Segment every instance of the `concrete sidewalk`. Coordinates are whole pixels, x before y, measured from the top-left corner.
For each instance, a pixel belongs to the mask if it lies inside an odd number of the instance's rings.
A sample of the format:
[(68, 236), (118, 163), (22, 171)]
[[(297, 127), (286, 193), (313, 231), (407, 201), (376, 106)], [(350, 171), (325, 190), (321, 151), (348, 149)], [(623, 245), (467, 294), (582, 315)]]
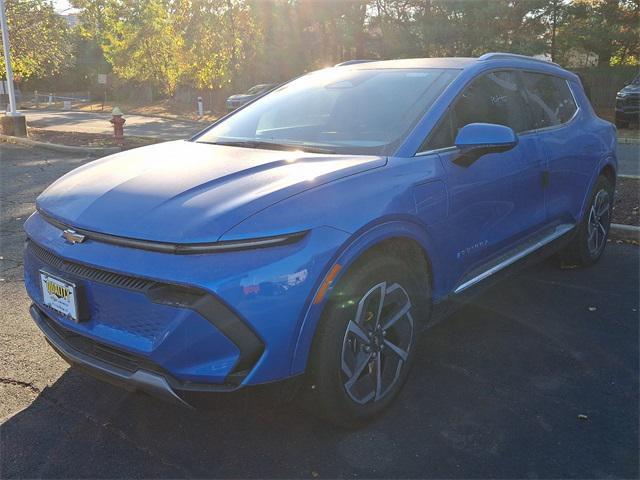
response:
[[(27, 116), (27, 123), (29, 127), (49, 130), (103, 134), (113, 134), (113, 129), (109, 122), (111, 115), (107, 112), (57, 111), (25, 110), (20, 112)], [(188, 138), (206, 127), (207, 123), (137, 115), (129, 115), (124, 111), (125, 125), (125, 135), (160, 138), (170, 140)]]

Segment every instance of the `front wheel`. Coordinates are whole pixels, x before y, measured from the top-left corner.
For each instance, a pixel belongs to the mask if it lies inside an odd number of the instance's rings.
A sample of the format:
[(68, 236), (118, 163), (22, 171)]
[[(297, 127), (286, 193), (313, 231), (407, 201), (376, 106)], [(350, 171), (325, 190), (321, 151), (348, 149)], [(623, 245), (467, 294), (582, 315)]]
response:
[(339, 426), (353, 427), (361, 425), (381, 412), (390, 404), (405, 382), (415, 355), (416, 337), (425, 312), (422, 307), (428, 286), (426, 271), (422, 279), (414, 274), (408, 265), (392, 257), (376, 256), (356, 265), (338, 284), (324, 312), (315, 338), (310, 360), (309, 379), (313, 403), (317, 406), (316, 411)]

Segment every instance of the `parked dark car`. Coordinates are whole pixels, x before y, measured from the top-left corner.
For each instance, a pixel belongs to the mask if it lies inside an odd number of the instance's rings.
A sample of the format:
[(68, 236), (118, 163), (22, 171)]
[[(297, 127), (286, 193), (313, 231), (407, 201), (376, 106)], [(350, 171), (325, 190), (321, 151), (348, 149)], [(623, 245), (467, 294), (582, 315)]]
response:
[(640, 72), (631, 82), (618, 92), (616, 96), (615, 115), (615, 123), (618, 128), (627, 128), (631, 122), (640, 122)]
[(227, 110), (230, 112), (242, 106), (258, 97), (263, 94), (271, 90), (277, 86), (277, 84), (270, 83), (268, 84), (262, 84), (256, 85), (250, 88), (246, 93), (233, 95), (229, 97), (226, 102)]

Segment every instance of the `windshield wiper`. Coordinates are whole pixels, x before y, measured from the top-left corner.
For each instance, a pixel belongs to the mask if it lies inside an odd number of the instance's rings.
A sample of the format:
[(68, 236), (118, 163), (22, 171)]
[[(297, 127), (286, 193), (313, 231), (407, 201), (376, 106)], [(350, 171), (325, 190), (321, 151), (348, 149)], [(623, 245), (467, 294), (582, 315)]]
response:
[(268, 149), (292, 151), (299, 150), (310, 153), (320, 153), (333, 154), (336, 152), (330, 149), (302, 144), (294, 143), (280, 143), (257, 140), (219, 140), (212, 142), (201, 142), (211, 144), (229, 146), (233, 146), (245, 148)]

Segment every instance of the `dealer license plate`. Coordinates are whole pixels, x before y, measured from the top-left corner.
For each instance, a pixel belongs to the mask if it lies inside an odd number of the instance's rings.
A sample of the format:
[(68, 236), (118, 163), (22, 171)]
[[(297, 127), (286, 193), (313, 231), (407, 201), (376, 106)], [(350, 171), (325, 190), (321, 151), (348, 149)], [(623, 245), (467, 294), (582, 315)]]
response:
[(76, 291), (76, 287), (74, 284), (59, 278), (41, 270), (40, 275), (44, 304), (75, 321), (78, 321), (78, 313)]

